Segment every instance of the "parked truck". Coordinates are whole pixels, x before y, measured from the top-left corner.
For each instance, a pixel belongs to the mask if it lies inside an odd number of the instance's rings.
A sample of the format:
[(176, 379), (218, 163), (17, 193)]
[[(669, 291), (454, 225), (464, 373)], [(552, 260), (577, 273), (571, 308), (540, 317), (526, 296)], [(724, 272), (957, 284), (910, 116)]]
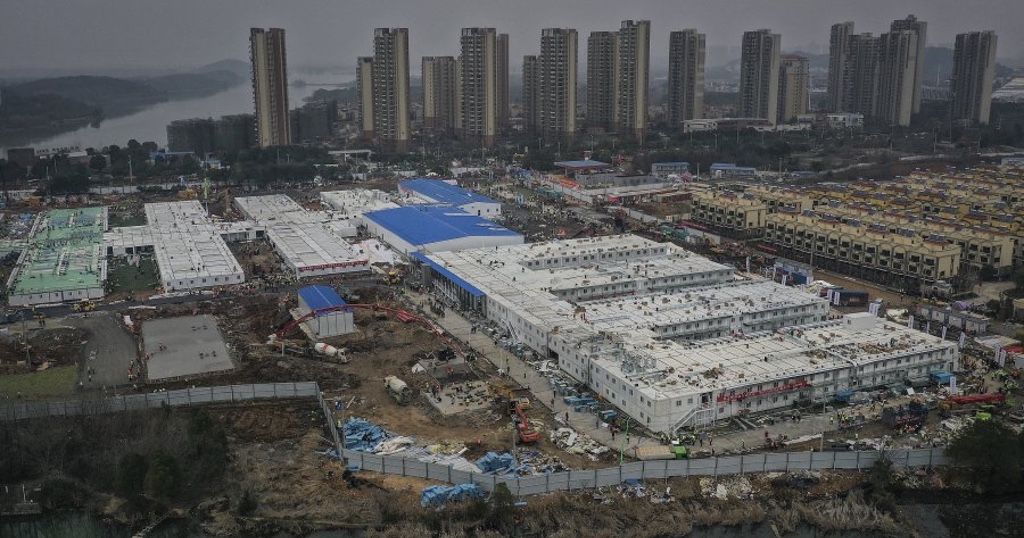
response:
[(395, 376), (388, 376), (384, 379), (387, 390), (399, 405), (405, 405), (410, 402), (412, 394), (411, 388), (402, 380)]

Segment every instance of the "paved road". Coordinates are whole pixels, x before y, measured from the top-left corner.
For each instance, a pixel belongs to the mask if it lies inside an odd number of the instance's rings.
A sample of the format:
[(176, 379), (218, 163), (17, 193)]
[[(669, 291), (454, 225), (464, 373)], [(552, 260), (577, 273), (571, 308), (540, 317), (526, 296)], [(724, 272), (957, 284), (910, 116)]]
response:
[[(127, 375), (127, 369), (131, 360), (137, 356), (137, 348), (133, 336), (127, 332), (117, 318), (116, 314), (109, 312), (93, 312), (87, 317), (75, 316), (62, 319), (60, 325), (85, 329), (88, 333), (87, 340), (81, 355), (83, 359), (80, 365), (79, 378), (82, 388), (89, 390), (108, 388), (130, 384)], [(93, 370), (90, 381), (89, 369)]]

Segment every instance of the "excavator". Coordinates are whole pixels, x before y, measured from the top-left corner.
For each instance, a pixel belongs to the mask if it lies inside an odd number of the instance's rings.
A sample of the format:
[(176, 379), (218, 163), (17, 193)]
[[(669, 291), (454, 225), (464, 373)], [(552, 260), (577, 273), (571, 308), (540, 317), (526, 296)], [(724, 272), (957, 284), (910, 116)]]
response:
[(96, 303), (88, 299), (82, 299), (82, 300), (72, 305), (72, 311), (77, 313), (78, 312), (90, 312), (96, 310)]
[(540, 440), (540, 433), (535, 430), (531, 425), (528, 417), (526, 413), (518, 402), (512, 401), (510, 404), (510, 410), (514, 417), (518, 436), (519, 442), (523, 444), (533, 444)]

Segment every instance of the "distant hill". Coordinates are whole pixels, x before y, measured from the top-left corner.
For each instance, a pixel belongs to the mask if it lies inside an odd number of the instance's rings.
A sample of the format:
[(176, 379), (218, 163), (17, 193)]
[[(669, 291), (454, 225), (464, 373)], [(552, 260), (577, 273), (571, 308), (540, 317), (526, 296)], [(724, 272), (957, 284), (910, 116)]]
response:
[(227, 59), (211, 63), (191, 71), (194, 73), (199, 73), (204, 74), (222, 71), (227, 71), (232, 73), (242, 80), (248, 80), (251, 74), (250, 70), (251, 68), (249, 63), (244, 61), (232, 59)]
[(82, 76), (40, 79), (8, 87), (9, 91), (25, 96), (51, 95), (73, 100), (102, 109), (105, 115), (114, 116), (167, 100), (167, 93), (139, 82), (109, 77)]
[(232, 71), (224, 69), (193, 73), (173, 74), (135, 80), (174, 98), (195, 97), (214, 94), (244, 82), (244, 79)]
[(102, 114), (101, 108), (73, 99), (50, 93), (25, 95), (4, 87), (0, 92), (2, 99), (0, 103), (0, 133), (39, 128), (58, 128), (65, 124), (71, 127), (99, 118)]

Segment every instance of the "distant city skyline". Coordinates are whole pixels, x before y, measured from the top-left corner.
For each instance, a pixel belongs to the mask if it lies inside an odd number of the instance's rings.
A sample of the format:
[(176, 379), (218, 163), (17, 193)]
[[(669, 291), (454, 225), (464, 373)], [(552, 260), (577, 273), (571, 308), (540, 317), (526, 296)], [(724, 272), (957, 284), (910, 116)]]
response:
[(913, 14), (928, 22), (927, 46), (952, 46), (959, 33), (992, 30), (999, 36), (999, 59), (1024, 66), (1024, 33), (1019, 31), (1019, 0), (992, 0), (964, 9), (963, 3), (950, 0), (924, 0), (843, 2), (836, 0), (777, 0), (771, 3), (736, 0), (720, 0), (714, 3), (671, 0), (642, 0), (628, 3), (594, 0), (588, 2), (524, 0), (512, 3), (482, 4), (468, 0), (437, 0), (421, 4), (386, 0), (345, 6), (329, 0), (299, 0), (287, 3), (238, 0), (201, 1), (181, 0), (170, 9), (119, 0), (95, 0), (85, 3), (62, 0), (46, 2), (6, 2), (0, 26), (6, 49), (18, 52), (0, 56), (0, 69), (87, 71), (135, 68), (188, 68), (223, 59), (247, 59), (247, 42), (236, 39), (253, 27), (283, 27), (289, 34), (289, 63), (295, 71), (304, 66), (356, 66), (356, 58), (364, 53), (375, 27), (408, 27), (413, 58), (458, 54), (461, 27), (500, 27), (509, 33), (510, 69), (516, 73), (523, 55), (534, 53), (543, 27), (574, 28), (584, 37), (592, 31), (612, 28), (621, 19), (651, 19), (652, 72), (666, 69), (670, 31), (694, 28), (707, 36), (708, 67), (738, 59), (743, 32), (767, 27), (782, 35), (783, 51), (827, 54), (831, 25), (853, 20), (859, 32), (885, 33), (891, 21)]

